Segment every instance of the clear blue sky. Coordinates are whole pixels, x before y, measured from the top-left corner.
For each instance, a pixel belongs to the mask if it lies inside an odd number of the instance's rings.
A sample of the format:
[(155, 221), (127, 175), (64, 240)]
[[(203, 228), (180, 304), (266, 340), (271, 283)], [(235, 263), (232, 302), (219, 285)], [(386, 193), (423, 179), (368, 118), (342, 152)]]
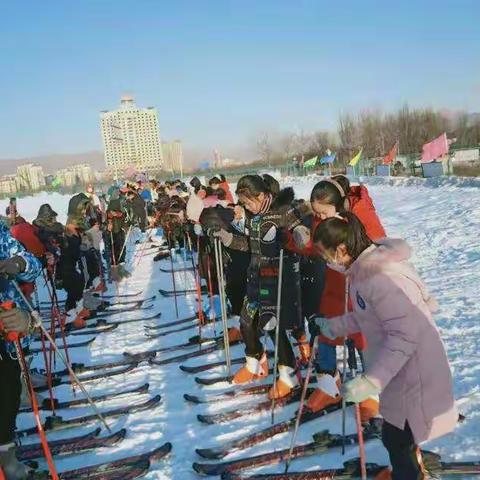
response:
[(0, 25), (0, 89), (2, 96), (0, 111), (0, 158), (101, 149), (98, 115), (100, 110), (115, 108), (122, 93), (133, 93), (139, 105), (158, 107), (162, 138), (180, 137), (187, 146), (224, 147), (250, 141), (262, 128), (278, 130), (335, 128), (339, 111), (355, 111), (369, 107), (390, 110), (408, 101), (409, 105), (480, 111), (480, 0), (327, 1), (271, 0), (214, 1), (150, 0), (26, 0), (2, 2)]

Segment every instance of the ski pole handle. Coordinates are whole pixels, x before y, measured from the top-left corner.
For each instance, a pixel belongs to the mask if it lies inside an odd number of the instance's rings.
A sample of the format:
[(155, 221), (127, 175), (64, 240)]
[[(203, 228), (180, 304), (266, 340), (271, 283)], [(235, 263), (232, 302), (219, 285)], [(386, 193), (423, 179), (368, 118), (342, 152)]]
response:
[[(6, 332), (4, 336), (5, 340), (9, 342), (15, 342), (19, 340), (21, 336), (22, 335), (18, 332), (14, 331), (9, 331), (11, 332)], [(0, 304), (0, 310), (12, 310), (17, 307), (13, 301), (6, 301), (1, 303)], [(0, 330), (3, 330), (4, 328), (3, 324), (0, 321)]]

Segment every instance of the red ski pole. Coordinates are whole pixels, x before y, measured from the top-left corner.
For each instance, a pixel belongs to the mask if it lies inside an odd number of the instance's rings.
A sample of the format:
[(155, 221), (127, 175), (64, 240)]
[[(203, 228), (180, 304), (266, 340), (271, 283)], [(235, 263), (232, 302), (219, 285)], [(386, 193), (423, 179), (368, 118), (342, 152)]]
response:
[[(29, 369), (25, 359), (24, 353), (20, 341), (20, 335), (16, 332), (8, 332), (5, 337), (7, 341), (14, 343), (19, 363), (28, 391), (36, 424), (40, 438), (43, 450), (51, 476), (53, 480), (59, 480), (45, 433), (40, 417), (38, 403), (35, 392), (32, 385)], [(8, 310), (15, 308), (15, 304), (12, 302), (5, 302), (1, 305), (1, 309)]]

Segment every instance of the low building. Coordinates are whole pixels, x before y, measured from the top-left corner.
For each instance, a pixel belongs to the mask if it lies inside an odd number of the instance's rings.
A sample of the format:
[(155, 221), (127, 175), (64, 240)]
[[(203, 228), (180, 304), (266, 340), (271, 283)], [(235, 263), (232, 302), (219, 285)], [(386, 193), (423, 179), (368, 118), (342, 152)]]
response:
[(46, 186), (44, 171), (43, 173), (43, 168), (39, 165), (31, 163), (26, 163), (17, 167), (16, 182), (17, 190), (22, 191), (37, 191), (41, 189)]
[(55, 175), (56, 180), (64, 187), (71, 187), (77, 185), (85, 185), (95, 181), (95, 177), (92, 168), (90, 164), (84, 163), (86, 164), (78, 164), (73, 166), (58, 170)]
[(14, 175), (7, 175), (0, 178), (0, 195), (12, 195), (16, 194), (17, 190), (16, 176)]

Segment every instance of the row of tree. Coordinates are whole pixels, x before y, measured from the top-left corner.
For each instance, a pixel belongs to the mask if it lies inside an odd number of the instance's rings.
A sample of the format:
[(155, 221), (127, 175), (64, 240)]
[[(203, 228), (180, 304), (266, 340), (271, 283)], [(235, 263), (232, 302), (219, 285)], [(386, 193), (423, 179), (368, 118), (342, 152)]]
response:
[(423, 145), (446, 131), (449, 139), (455, 139), (452, 147), (457, 148), (478, 146), (480, 142), (480, 115), (463, 113), (450, 114), (428, 108), (414, 109), (405, 106), (395, 112), (386, 114), (379, 111), (363, 111), (357, 115), (343, 114), (339, 117), (337, 132), (319, 131), (311, 133), (300, 132), (277, 135), (262, 132), (256, 140), (256, 148), (262, 163), (268, 165), (284, 163), (294, 158), (306, 160), (315, 156), (323, 156), (330, 150), (337, 153), (337, 163), (344, 166), (362, 146), (364, 156), (370, 158), (382, 158), (398, 140), (400, 155), (413, 155), (420, 154)]

